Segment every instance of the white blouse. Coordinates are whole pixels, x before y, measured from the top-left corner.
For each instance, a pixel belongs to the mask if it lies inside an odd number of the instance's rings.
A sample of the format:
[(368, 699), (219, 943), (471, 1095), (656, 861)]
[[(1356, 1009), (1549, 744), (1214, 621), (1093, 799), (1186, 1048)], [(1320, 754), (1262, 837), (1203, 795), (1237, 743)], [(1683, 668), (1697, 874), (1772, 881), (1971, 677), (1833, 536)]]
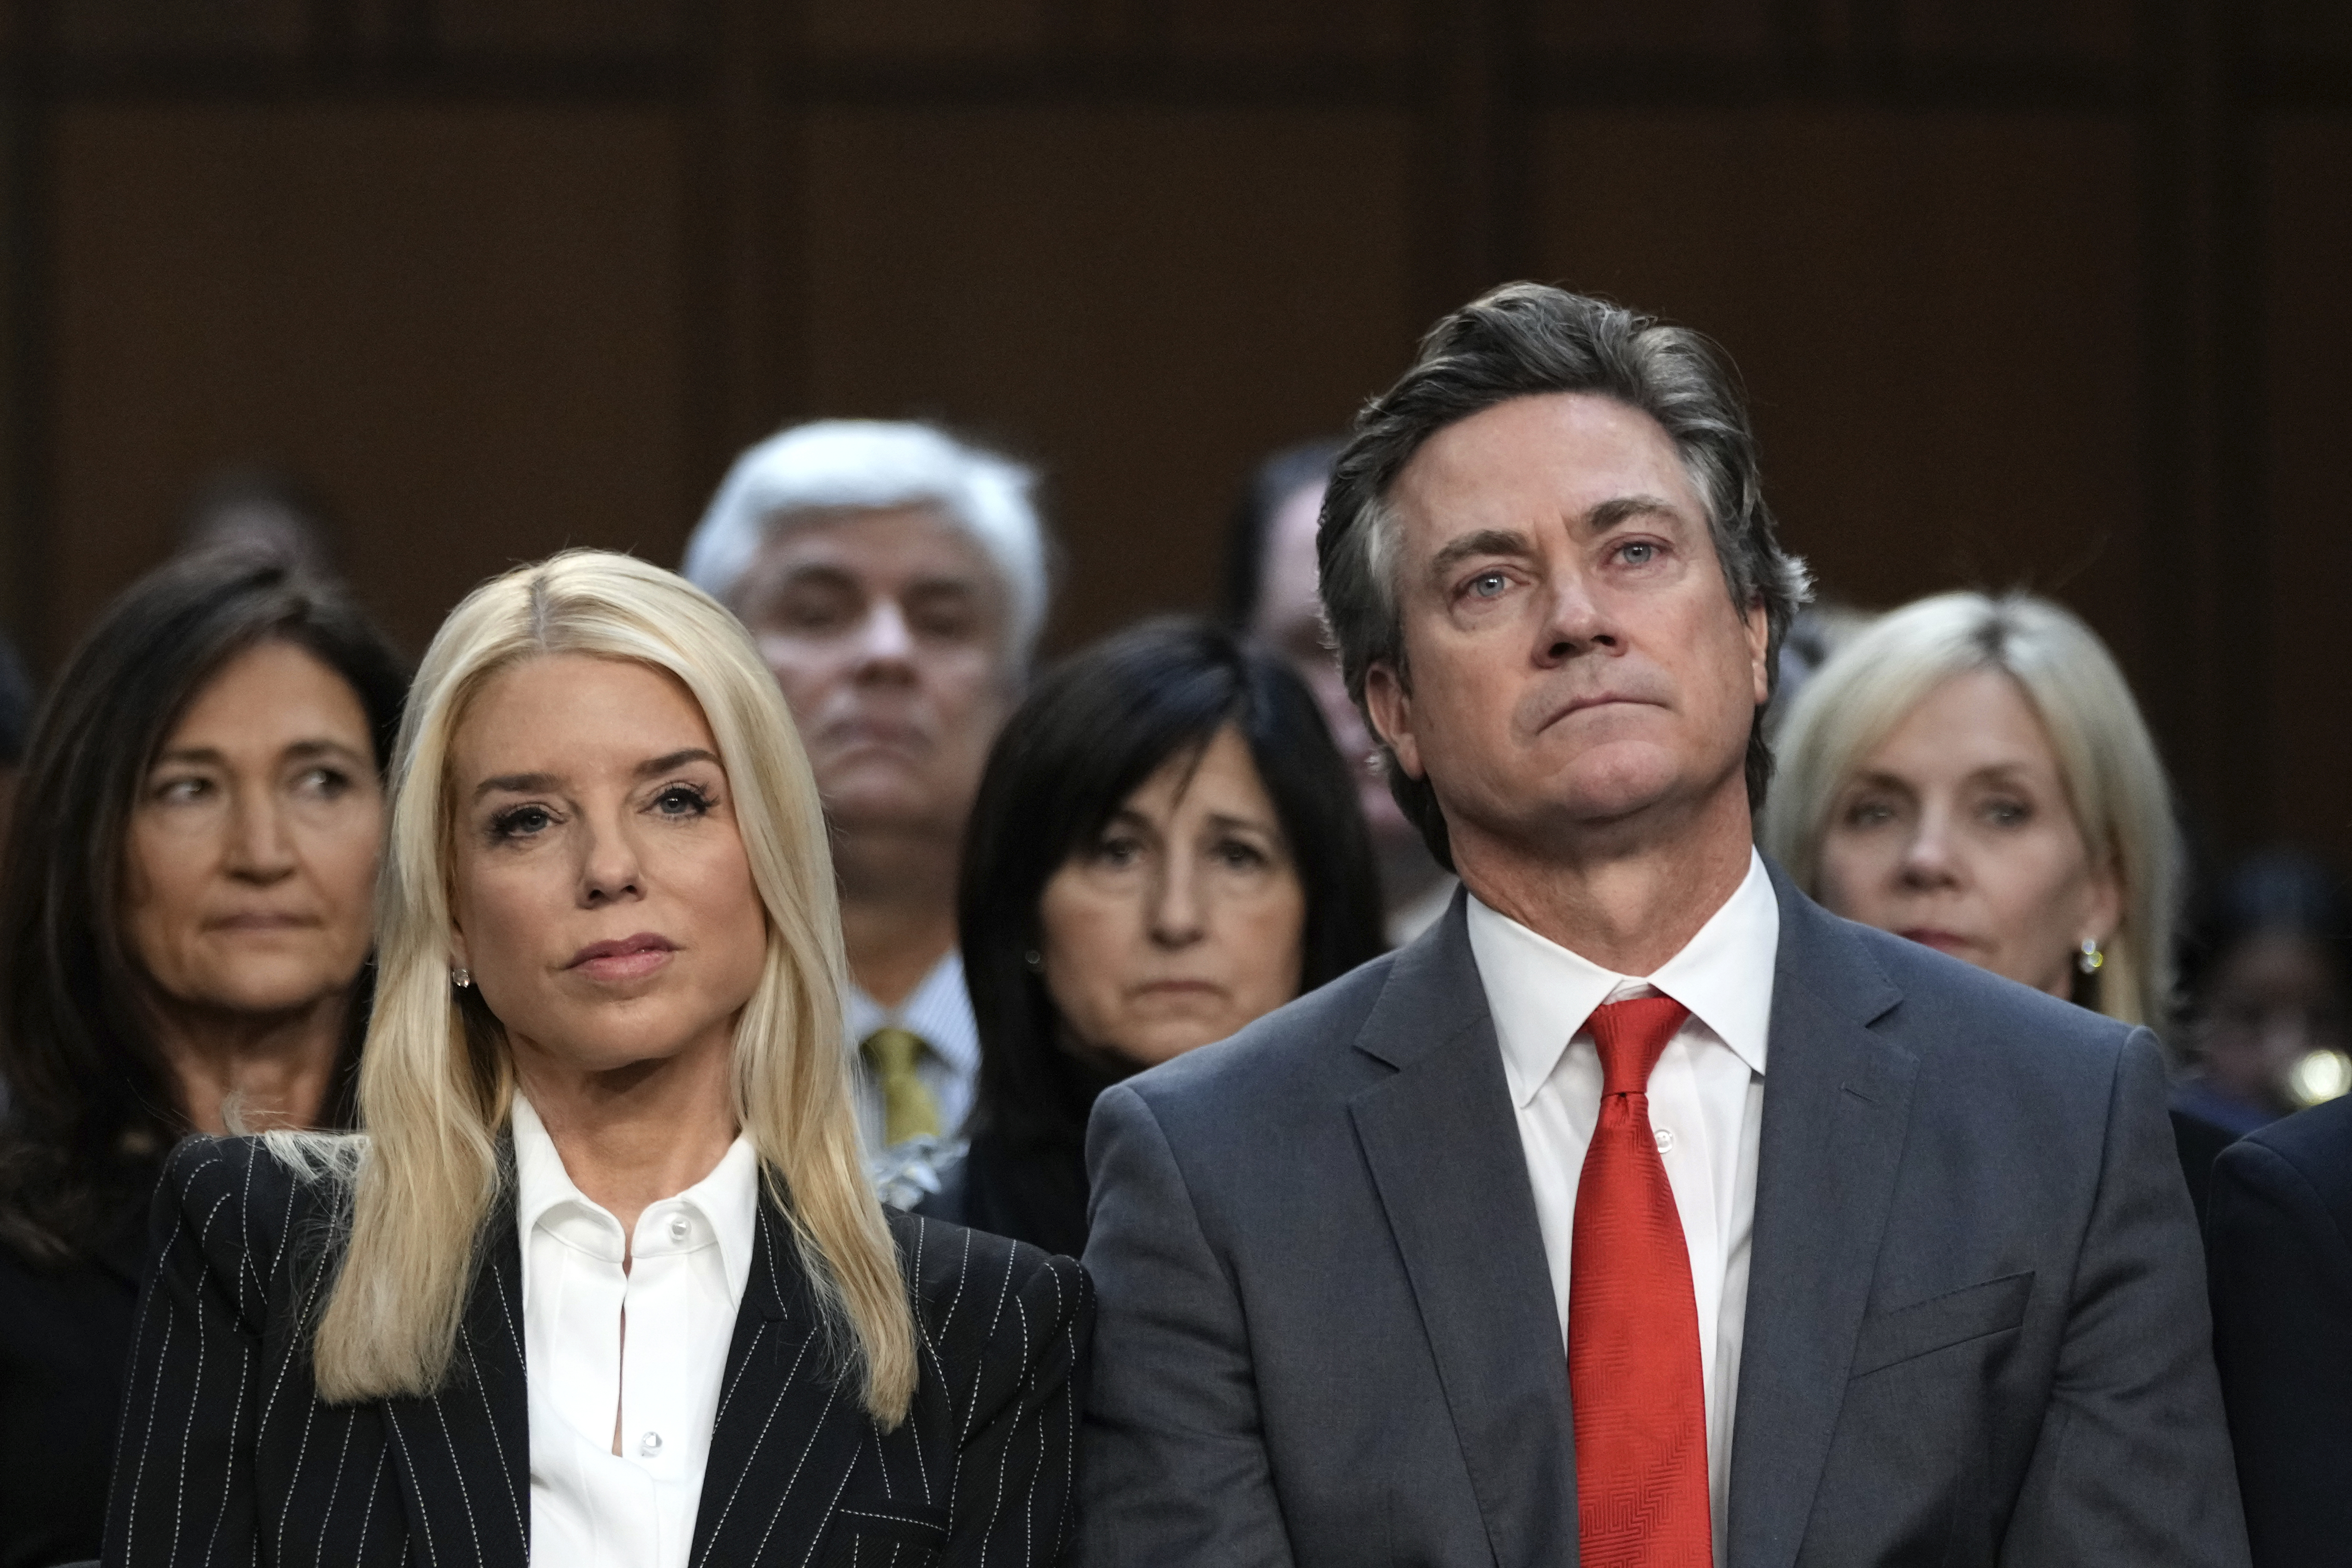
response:
[[(626, 1249), (620, 1222), (578, 1190), (534, 1110), (518, 1094), (513, 1108), (530, 1433), (530, 1557), (534, 1568), (685, 1568), (728, 1354), (752, 1260), (759, 1189), (757, 1157), (740, 1135), (709, 1174), (687, 1191), (646, 1208)], [(618, 1411), (620, 1453), (613, 1452)]]

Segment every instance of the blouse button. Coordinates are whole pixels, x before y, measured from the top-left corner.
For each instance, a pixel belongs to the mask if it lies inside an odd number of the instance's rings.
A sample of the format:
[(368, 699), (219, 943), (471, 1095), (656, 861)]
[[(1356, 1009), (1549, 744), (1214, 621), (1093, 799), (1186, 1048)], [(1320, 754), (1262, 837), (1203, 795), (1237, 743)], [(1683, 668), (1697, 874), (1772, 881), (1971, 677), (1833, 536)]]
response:
[(689, 1219), (681, 1215), (673, 1217), (669, 1223), (669, 1234), (674, 1242), (683, 1243), (687, 1240), (691, 1229)]
[(663, 1439), (657, 1432), (647, 1431), (642, 1436), (639, 1447), (640, 1457), (651, 1458), (658, 1456), (663, 1445)]

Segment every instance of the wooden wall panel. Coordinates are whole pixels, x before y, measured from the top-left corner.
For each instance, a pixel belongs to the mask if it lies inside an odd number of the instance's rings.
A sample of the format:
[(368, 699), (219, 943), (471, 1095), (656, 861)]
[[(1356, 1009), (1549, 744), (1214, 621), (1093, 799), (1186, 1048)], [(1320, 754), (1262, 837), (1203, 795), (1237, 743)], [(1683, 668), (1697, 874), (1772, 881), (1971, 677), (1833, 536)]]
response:
[[(2269, 547), (2269, 690), (2242, 690), (2242, 700), (2268, 704), (2278, 755), (2271, 771), (2280, 799), (2244, 802), (2246, 817), (2263, 826), (2263, 837), (2318, 843), (2352, 863), (2352, 489), (2347, 489), (2344, 453), (2352, 414), (2346, 371), (2352, 360), (2352, 212), (2345, 172), (2352, 166), (2352, 123), (2343, 119), (2298, 118), (2277, 124), (2267, 140), (2267, 371), (2263, 402), (2267, 423)], [(2226, 673), (2239, 658), (2231, 638), (2210, 655)]]
[(436, 8), (432, 33), (443, 47), (457, 52), (573, 54), (594, 53), (660, 58), (676, 49), (685, 29), (689, 0), (454, 0)]
[(1769, 487), (1790, 544), (1811, 557), (1828, 595), (1878, 607), (1954, 584), (2032, 585), (2078, 606), (2133, 667), (2145, 643), (2137, 472), (2139, 372), (2129, 132), (2095, 121), (1795, 110), (1554, 116), (1544, 121), (1536, 184), (1542, 275), (1696, 326), (1729, 350), (1756, 402)]
[(1408, 125), (1379, 113), (1047, 109), (817, 114), (807, 130), (808, 408), (833, 415), (939, 416), (1040, 463), (1069, 562), (1055, 625), (1058, 643), (1096, 636), (1146, 610), (1200, 605), (1210, 594), (1224, 515), (1246, 467), (1272, 447), (1337, 428), (1403, 364), (1416, 325), (1404, 310), (1410, 248)]
[(1762, 60), (1770, 54), (1778, 6), (1770, 0), (1695, 0), (1688, 5), (1661, 5), (1643, 0), (1536, 0), (1532, 36), (1547, 48), (1577, 57)]
[(1031, 55), (1042, 49), (1051, 36), (1050, 20), (1064, 7), (1055, 0), (803, 0), (802, 21), (807, 48), (817, 54), (868, 58), (997, 58)]
[(306, 0), (63, 0), (56, 6), (54, 26), (57, 42), (68, 55), (86, 58), (182, 58), (290, 56), (298, 52), (310, 35)]
[(192, 485), (223, 464), (277, 461), (313, 479), (341, 516), (338, 545), (352, 576), (413, 652), (467, 587), (509, 563), (573, 542), (643, 546), (674, 560), (695, 489), (680, 471), (678, 139), (662, 115), (618, 110), (214, 106), (76, 110), (59, 118), (57, 208), (55, 524), (49, 658), (110, 594), (164, 553), (176, 509)]

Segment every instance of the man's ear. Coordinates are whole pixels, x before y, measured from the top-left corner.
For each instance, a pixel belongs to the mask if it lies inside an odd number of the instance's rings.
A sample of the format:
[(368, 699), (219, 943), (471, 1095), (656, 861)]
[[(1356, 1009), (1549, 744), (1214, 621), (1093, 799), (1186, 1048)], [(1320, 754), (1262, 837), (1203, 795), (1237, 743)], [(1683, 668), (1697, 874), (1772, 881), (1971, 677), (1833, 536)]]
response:
[(1750, 604), (1744, 616), (1750, 654), (1754, 704), (1760, 707), (1769, 701), (1771, 693), (1770, 670), (1769, 667), (1769, 615), (1759, 597)]
[(1412, 724), (1412, 700), (1411, 691), (1393, 666), (1385, 660), (1373, 662), (1366, 668), (1364, 687), (1365, 702), (1376, 736), (1389, 746), (1398, 767), (1409, 777), (1419, 781), (1425, 776)]

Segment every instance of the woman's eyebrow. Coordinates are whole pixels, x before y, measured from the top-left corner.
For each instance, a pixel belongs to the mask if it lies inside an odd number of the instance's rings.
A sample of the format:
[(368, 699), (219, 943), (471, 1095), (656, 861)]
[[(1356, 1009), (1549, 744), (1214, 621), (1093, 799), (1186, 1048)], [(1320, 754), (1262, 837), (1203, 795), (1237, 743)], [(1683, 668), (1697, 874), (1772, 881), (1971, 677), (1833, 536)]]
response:
[(708, 762), (717, 765), (720, 760), (711, 752), (706, 748), (693, 747), (680, 750), (641, 763), (635, 771), (635, 776), (641, 779), (673, 771), (693, 762)]
[(473, 797), (478, 800), (492, 793), (530, 793), (551, 792), (560, 789), (562, 781), (556, 774), (545, 773), (527, 773), (490, 776), (481, 781), (473, 792)]

